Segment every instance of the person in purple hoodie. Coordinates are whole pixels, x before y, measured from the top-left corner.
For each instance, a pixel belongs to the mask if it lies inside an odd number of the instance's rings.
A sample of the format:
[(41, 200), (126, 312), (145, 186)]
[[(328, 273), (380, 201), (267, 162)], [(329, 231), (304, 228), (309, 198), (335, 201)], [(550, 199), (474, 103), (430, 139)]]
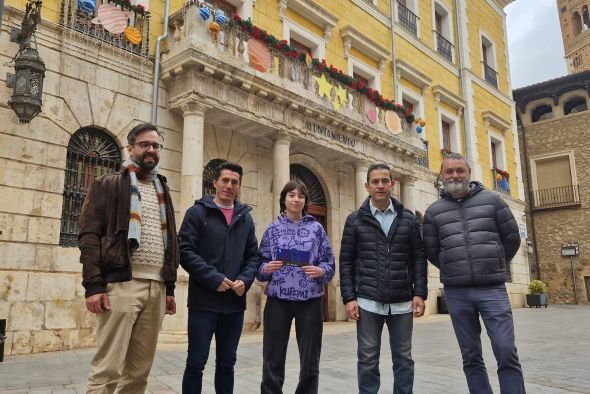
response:
[(280, 194), (280, 203), (281, 215), (268, 226), (262, 239), (259, 250), (261, 264), (257, 276), (258, 281), (269, 281), (266, 290), (267, 298), (263, 319), (264, 328), (263, 345), (263, 373), (260, 393), (282, 393), (285, 371), (285, 361), (292, 320), (295, 319), (296, 333), (300, 359), (300, 374), (296, 394), (309, 393), (318, 393), (319, 367), (323, 326), (323, 304), (324, 286), (333, 278), (335, 271), (335, 259), (329, 239), (321, 224), (312, 216), (306, 214), (309, 201), (309, 193), (305, 184), (297, 180), (292, 180), (286, 184)]

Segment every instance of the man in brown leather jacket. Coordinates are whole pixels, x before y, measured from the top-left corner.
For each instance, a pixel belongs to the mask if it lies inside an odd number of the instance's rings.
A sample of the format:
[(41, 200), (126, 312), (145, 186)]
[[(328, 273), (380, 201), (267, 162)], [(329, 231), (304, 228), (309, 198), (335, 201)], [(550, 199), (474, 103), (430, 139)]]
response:
[(120, 172), (98, 178), (91, 186), (85, 199), (80, 219), (79, 244), (87, 309), (97, 315), (97, 351), (91, 363), (91, 372), (88, 382), (88, 393), (132, 393), (144, 392), (155, 354), (157, 341), (164, 315), (176, 313), (174, 293), (179, 256), (173, 205), (166, 179), (157, 173), (162, 142), (161, 136), (153, 124), (143, 123), (132, 129), (127, 136), (129, 158), (124, 162)]

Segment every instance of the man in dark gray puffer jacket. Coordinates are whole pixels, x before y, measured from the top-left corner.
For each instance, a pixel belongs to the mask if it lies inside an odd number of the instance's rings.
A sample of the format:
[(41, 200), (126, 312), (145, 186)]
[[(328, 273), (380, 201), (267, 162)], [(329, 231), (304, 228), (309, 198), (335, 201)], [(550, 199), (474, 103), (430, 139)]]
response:
[(440, 199), (431, 205), (426, 211), (423, 228), (424, 243), (428, 259), (440, 270), (440, 278), (444, 286), (447, 305), (463, 358), (463, 367), (470, 393), (487, 394), (492, 392), (482, 354), (480, 316), (484, 321), (498, 365), (498, 375), (502, 394), (511, 393), (518, 394), (525, 393), (524, 381), (515, 343), (511, 305), (505, 288), (506, 266), (515, 255), (520, 247), (520, 239), (517, 224), (506, 202), (495, 193), (487, 190), (478, 182), (469, 182), (471, 170), (465, 158), (455, 153), (446, 155), (441, 168), (441, 174), (445, 191)]

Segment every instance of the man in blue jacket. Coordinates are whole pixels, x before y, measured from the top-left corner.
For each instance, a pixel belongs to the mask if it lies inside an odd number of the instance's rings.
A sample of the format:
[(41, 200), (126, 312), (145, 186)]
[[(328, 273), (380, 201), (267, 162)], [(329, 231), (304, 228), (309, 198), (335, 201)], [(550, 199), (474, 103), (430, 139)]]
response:
[(444, 286), (447, 305), (463, 359), (463, 367), (470, 393), (479, 394), (493, 394), (482, 355), (480, 316), (485, 324), (497, 362), (501, 394), (523, 394), (525, 390), (522, 372), (516, 348), (511, 306), (505, 286), (506, 276), (506, 266), (516, 254), (520, 246), (520, 238), (517, 224), (506, 202), (495, 193), (484, 189), (480, 182), (470, 182), (470, 168), (465, 158), (452, 152), (445, 157), (441, 169), (444, 191), (440, 199), (432, 204), (426, 211), (423, 228), (424, 243), (428, 259), (440, 270), (440, 279)]
[(216, 393), (233, 393), (234, 379), (234, 368), (239, 340), (241, 335), (246, 304), (246, 293), (252, 284), (258, 268), (257, 247), (254, 223), (250, 213), (251, 208), (237, 201), (243, 171), (241, 166), (226, 162), (216, 168), (214, 179), (215, 196), (206, 196), (199, 200), (187, 211), (179, 233), (180, 243), (180, 264), (190, 275), (188, 298), (188, 355), (183, 380), (183, 394), (201, 393), (203, 371), (208, 359), (210, 345), (214, 333), (216, 340), (216, 356), (215, 387)]

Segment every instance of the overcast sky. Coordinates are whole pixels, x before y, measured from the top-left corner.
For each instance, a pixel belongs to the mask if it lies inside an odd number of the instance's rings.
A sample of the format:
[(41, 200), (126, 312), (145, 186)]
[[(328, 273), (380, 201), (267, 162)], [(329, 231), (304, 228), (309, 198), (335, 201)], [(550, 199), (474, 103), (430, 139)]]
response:
[(533, 84), (554, 78), (566, 75), (567, 69), (564, 57), (564, 52), (556, 0), (516, 0), (504, 8), (507, 15), (506, 21), (512, 84), (513, 89)]

